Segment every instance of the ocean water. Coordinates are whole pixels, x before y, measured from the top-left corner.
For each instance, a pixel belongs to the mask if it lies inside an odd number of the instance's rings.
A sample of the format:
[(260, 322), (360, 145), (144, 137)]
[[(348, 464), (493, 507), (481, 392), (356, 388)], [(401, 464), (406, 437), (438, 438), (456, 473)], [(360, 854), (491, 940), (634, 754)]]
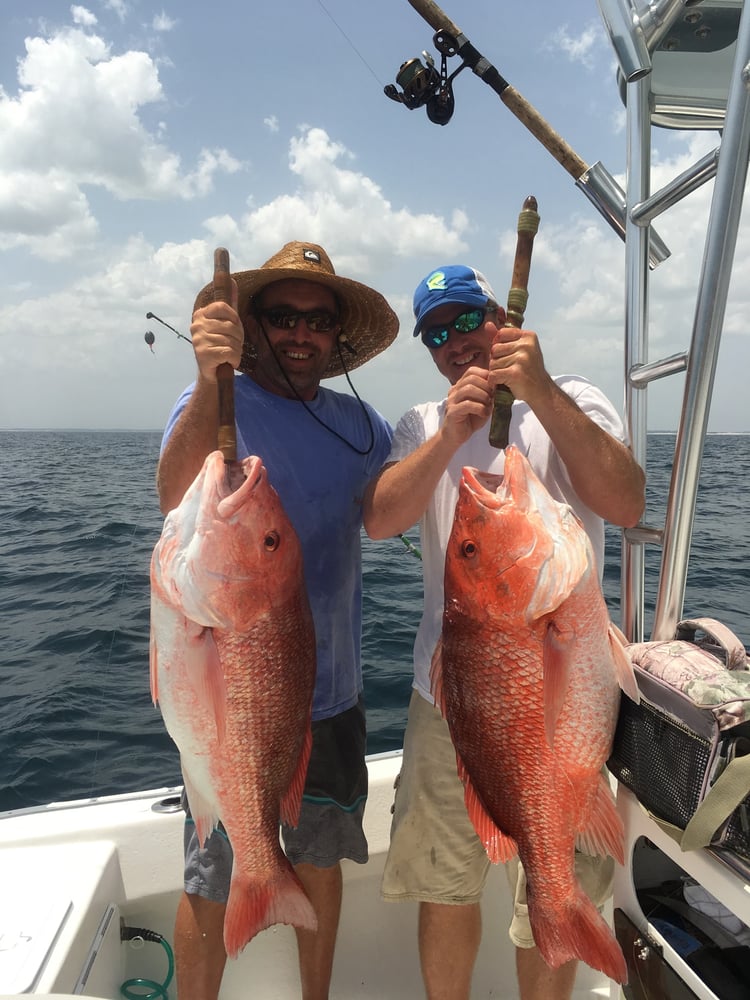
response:
[[(149, 605), (148, 560), (162, 528), (153, 484), (160, 432), (0, 431), (0, 757), (0, 810), (180, 783), (177, 753), (150, 698), (148, 659)], [(719, 617), (747, 643), (750, 639), (750, 525), (745, 504), (750, 475), (750, 435), (712, 435), (707, 438), (684, 612)], [(411, 648), (421, 606), (421, 563), (398, 538), (375, 543), (364, 538), (363, 656), (370, 753), (400, 747), (411, 683)], [(662, 524), (674, 448), (673, 434), (649, 437), (647, 521)], [(608, 528), (604, 589), (613, 619), (619, 621), (619, 531)], [(653, 604), (659, 551), (647, 548), (647, 602)]]

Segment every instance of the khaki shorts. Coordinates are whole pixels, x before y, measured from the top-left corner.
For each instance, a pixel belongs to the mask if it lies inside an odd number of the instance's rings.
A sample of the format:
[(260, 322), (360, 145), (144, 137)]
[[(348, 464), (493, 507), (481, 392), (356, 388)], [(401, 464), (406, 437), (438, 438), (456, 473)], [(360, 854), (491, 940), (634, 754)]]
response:
[[(414, 691), (411, 698), (405, 735), (402, 769), (397, 782), (390, 846), (384, 870), (381, 890), (384, 900), (413, 900), (446, 904), (474, 904), (480, 901), (490, 866), (485, 850), (468, 817), (464, 801), (464, 790), (456, 769), (456, 757), (447, 724), (438, 710)], [(576, 854), (576, 871), (583, 888), (597, 906), (601, 907), (611, 893), (614, 864), (612, 859)], [(526, 903), (526, 881), (522, 866), (516, 859), (505, 867), (514, 895), (514, 915), (509, 932), (513, 944), (523, 948), (534, 947)]]

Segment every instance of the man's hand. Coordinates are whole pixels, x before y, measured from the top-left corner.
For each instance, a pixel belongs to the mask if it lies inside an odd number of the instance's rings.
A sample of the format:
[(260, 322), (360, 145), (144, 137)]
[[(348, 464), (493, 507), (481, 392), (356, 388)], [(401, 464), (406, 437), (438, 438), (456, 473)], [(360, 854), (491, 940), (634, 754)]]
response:
[(216, 383), (216, 370), (221, 363), (229, 362), (235, 370), (240, 363), (244, 338), (244, 330), (237, 312), (238, 292), (236, 282), (232, 279), (232, 303), (213, 302), (194, 312), (190, 328), (193, 347), (201, 378), (208, 382)]
[(474, 432), (485, 424), (489, 418), (492, 407), (492, 390), (488, 372), (482, 368), (470, 367), (450, 389), (447, 398), (444, 423), (441, 430), (446, 441), (450, 441), (456, 448), (469, 439)]
[(552, 381), (546, 370), (542, 353), (537, 336), (533, 331), (504, 326), (497, 333), (491, 347), (489, 381), (491, 386), (506, 385), (515, 398), (527, 402), (534, 408), (535, 400), (542, 394), (549, 393), (552, 387)]

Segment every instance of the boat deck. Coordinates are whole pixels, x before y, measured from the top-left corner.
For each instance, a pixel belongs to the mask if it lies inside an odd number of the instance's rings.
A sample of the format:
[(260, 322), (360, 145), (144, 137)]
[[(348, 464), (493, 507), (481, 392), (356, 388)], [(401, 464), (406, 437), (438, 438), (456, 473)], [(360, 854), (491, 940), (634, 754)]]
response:
[[(179, 799), (173, 788), (2, 815), (0, 844), (6, 871), (0, 909), (0, 996), (23, 994), (71, 994), (117, 998), (124, 979), (141, 976), (163, 984), (169, 966), (165, 950), (158, 943), (120, 942), (119, 922), (157, 932), (170, 942), (182, 878), (182, 813), (172, 808)], [(366, 865), (344, 864), (344, 896), (331, 995), (332, 1000), (350, 1000), (354, 997), (405, 1000), (423, 995), (417, 949), (417, 903), (384, 903), (378, 889), (388, 843), (393, 782), (400, 766), (400, 753), (369, 758), (370, 790), (365, 822), (372, 859)], [(286, 1000), (299, 995), (295, 936), (292, 928), (276, 925), (256, 937), (236, 961), (229, 961), (221, 989), (222, 1000), (246, 997), (248, 983), (253, 982), (253, 995), (268, 1000)], [(506, 933), (512, 905), (503, 867), (493, 869), (483, 905), (484, 931), (472, 994), (473, 998), (517, 998), (513, 949)], [(581, 965), (575, 998), (610, 997), (610, 983), (605, 977)]]

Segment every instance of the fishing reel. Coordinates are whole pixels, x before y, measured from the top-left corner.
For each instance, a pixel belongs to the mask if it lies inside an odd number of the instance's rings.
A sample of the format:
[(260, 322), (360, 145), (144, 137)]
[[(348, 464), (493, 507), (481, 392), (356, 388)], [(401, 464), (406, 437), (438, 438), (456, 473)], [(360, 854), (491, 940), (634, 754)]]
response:
[(433, 43), (441, 56), (440, 70), (436, 69), (434, 60), (428, 52), (423, 51), (424, 65), (419, 58), (411, 59), (402, 64), (396, 78), (396, 83), (401, 89), (401, 93), (394, 84), (385, 85), (384, 94), (394, 101), (402, 103), (410, 110), (424, 106), (429, 119), (434, 123), (441, 125), (447, 124), (453, 115), (455, 103), (452, 87), (453, 78), (467, 65), (463, 62), (450, 77), (447, 72), (447, 58), (457, 54), (458, 44), (456, 37), (442, 29), (434, 35)]

